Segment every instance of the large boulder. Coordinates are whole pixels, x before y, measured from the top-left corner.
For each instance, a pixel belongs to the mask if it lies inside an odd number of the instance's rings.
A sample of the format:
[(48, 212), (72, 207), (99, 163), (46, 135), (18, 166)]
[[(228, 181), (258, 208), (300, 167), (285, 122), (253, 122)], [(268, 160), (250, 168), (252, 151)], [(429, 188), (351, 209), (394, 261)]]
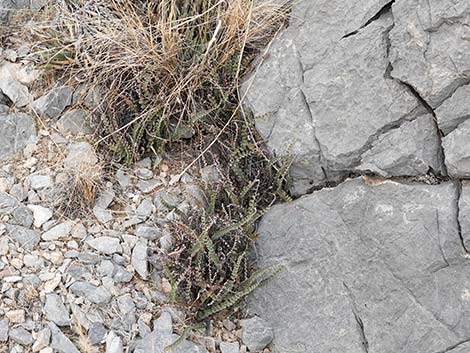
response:
[(258, 246), (260, 266), (283, 265), (285, 270), (264, 287), (258, 289), (250, 299), (250, 311), (266, 320), (275, 329), (274, 352), (322, 353), (326, 352), (371, 353), (411, 352), (416, 353), (463, 352), (470, 347), (459, 344), (469, 340), (470, 316), (470, 264), (459, 234), (458, 217), (459, 188), (450, 182), (437, 185), (407, 184), (371, 178), (359, 178), (345, 182), (334, 189), (325, 189), (303, 197), (292, 203), (275, 206), (264, 217), (259, 227), (260, 238)]

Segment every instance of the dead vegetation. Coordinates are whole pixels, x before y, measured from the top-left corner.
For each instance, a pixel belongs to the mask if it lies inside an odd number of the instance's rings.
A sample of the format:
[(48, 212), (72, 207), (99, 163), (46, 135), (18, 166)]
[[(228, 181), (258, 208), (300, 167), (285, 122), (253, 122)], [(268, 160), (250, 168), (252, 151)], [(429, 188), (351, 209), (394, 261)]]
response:
[[(278, 272), (278, 267), (254, 271), (250, 255), (256, 236), (256, 222), (266, 209), (279, 198), (289, 198), (285, 192), (287, 164), (268, 158), (254, 129), (254, 118), (242, 109), (239, 90), (241, 77), (251, 71), (253, 61), (283, 25), (288, 13), (288, 1), (222, 0), (60, 0), (56, 10), (57, 15), (51, 24), (33, 26), (33, 32), (37, 39), (34, 52), (39, 63), (55, 70), (61, 70), (65, 78), (90, 88), (101, 87), (105, 95), (95, 111), (101, 134), (99, 140), (106, 151), (126, 163), (130, 163), (149, 153), (158, 154), (164, 149), (171, 150), (175, 146), (192, 151), (188, 166), (216, 165), (222, 177), (217, 186), (206, 184), (207, 208), (198, 209), (168, 226), (175, 240), (170, 253), (159, 254), (157, 258), (172, 286), (172, 299), (184, 303), (195, 321), (203, 320), (232, 307)], [(81, 173), (71, 175), (68, 183), (75, 186), (67, 205), (71, 210), (86, 207), (95, 192), (98, 181), (97, 174)]]

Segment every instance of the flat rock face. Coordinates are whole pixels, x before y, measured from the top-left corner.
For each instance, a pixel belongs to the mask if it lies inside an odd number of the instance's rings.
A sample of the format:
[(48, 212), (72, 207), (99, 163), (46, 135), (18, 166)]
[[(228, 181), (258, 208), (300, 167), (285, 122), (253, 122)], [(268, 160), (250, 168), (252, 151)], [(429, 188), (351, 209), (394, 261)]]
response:
[(274, 329), (274, 351), (316, 353), (332, 352), (385, 353), (408, 352), (419, 353), (442, 352), (455, 348), (455, 352), (460, 352), (457, 345), (469, 339), (470, 317), (470, 296), (468, 288), (470, 281), (470, 266), (461, 240), (457, 221), (459, 192), (457, 186), (450, 182), (437, 185), (413, 184), (409, 185), (369, 178), (359, 178), (348, 181), (333, 189), (326, 189), (301, 198), (293, 203), (275, 206), (263, 219), (260, 226), (259, 250), (261, 265), (284, 265), (286, 269), (266, 286), (257, 290), (251, 299), (251, 311), (265, 319)]
[(411, 85), (433, 108), (437, 107), (464, 83), (469, 82), (470, 74), (470, 46), (468, 26), (470, 25), (470, 3), (465, 0), (398, 0), (393, 5), (392, 10), (395, 21), (395, 25), (390, 34), (391, 46), (390, 57), (393, 68), (391, 75), (396, 78)]
[(0, 136), (0, 161), (10, 158), (23, 149), (31, 139), (35, 137), (36, 131), (35, 124), (31, 116), (20, 113), (14, 114), (6, 114), (0, 115), (0, 130), (2, 133)]

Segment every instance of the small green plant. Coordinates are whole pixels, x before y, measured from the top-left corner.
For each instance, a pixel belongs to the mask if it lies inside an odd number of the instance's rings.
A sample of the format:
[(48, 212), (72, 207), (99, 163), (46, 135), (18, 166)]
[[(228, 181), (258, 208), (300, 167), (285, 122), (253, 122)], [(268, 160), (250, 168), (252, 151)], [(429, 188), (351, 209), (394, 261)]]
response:
[(245, 297), (278, 273), (280, 268), (264, 268), (254, 271), (251, 259), (251, 252), (257, 237), (255, 224), (267, 207), (284, 195), (285, 178), (286, 168), (267, 159), (250, 134), (251, 128), (242, 119), (235, 121), (239, 133), (231, 132), (232, 138), (224, 137), (224, 144), (220, 144), (213, 149), (219, 151), (219, 158), (226, 155), (226, 160), (218, 167), (223, 174), (220, 182), (217, 186), (205, 184), (207, 207), (196, 209), (180, 221), (169, 224), (169, 230), (174, 238), (173, 249), (167, 254), (162, 255), (160, 262), (172, 287), (171, 299), (182, 301), (188, 305), (196, 321), (203, 320), (236, 305)]

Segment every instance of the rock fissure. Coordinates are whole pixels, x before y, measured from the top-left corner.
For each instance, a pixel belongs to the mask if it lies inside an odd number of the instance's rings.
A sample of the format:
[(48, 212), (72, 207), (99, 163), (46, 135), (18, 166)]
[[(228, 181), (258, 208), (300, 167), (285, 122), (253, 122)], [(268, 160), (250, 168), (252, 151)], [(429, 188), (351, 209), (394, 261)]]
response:
[(460, 216), (461, 212), (460, 207), (460, 202), (462, 195), (462, 184), (460, 180), (457, 180), (456, 182), (455, 180), (456, 188), (455, 205), (456, 211), (455, 213), (456, 217), (455, 221), (462, 248), (464, 249), (467, 254), (470, 254), (469, 249), (466, 247), (463, 235), (462, 228), (460, 220)]
[(391, 11), (391, 10), (393, 3), (397, 0), (392, 0), (383, 6), (377, 13), (358, 29), (344, 35), (341, 39), (344, 39), (355, 35), (359, 33), (361, 29), (365, 28), (375, 21), (379, 19), (385, 14)]
[(343, 282), (343, 285), (346, 290), (348, 296), (351, 303), (351, 309), (355, 319), (361, 342), (362, 345), (364, 349), (364, 353), (369, 353), (369, 343), (365, 333), (365, 330), (364, 323), (359, 314), (355, 300), (351, 290), (350, 289), (346, 284), (347, 283)]

